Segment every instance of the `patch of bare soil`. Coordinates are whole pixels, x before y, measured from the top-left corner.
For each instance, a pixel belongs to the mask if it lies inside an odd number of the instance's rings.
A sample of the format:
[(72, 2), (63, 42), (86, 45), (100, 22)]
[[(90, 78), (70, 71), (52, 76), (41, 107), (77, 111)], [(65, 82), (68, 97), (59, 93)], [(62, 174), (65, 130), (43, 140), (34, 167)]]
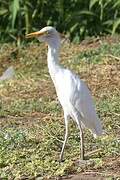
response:
[(116, 35), (116, 36), (111, 37), (113, 36), (107, 36), (103, 37), (105, 36), (101, 37), (93, 38), (89, 38), (84, 40), (80, 43), (81, 51), (86, 50), (95, 49), (99, 47), (101, 47), (99, 46), (103, 43), (106, 43), (111, 44), (116, 43), (120, 41), (120, 36)]
[(97, 175), (97, 174), (93, 172), (94, 173), (88, 173), (76, 175), (73, 175), (66, 179), (64, 180), (104, 180), (107, 178), (100, 176), (102, 175)]
[(114, 64), (102, 64), (100, 65), (94, 65), (90, 66), (89, 71), (89, 73), (83, 73), (82, 76), (90, 87), (90, 88), (92, 91), (93, 95), (99, 97), (104, 94), (100, 92), (107, 92), (109, 91), (114, 92), (114, 91), (118, 92), (120, 91), (119, 86), (120, 88), (120, 65)]
[(104, 161), (104, 162), (103, 166), (98, 169), (94, 169), (90, 168), (92, 169), (89, 168), (89, 171), (86, 171), (81, 173), (77, 175), (72, 175), (61, 179), (64, 180), (105, 180), (109, 178), (118, 179), (120, 179), (120, 157), (115, 157), (117, 158), (110, 157), (112, 158), (106, 158)]

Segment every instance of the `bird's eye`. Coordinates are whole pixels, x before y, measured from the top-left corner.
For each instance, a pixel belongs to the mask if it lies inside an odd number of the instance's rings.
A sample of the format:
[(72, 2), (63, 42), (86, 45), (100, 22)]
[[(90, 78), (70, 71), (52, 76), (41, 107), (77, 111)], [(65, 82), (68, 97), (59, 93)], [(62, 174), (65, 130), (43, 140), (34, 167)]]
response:
[(48, 33), (50, 32), (46, 31), (46, 35), (50, 34)]

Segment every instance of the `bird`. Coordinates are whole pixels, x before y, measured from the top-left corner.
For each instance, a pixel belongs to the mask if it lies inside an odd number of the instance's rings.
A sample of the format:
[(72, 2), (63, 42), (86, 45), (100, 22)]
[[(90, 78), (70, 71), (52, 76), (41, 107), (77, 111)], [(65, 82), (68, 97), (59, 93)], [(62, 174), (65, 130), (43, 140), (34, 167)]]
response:
[(12, 79), (15, 74), (15, 70), (14, 70), (13, 66), (8, 67), (10, 68), (6, 68), (8, 69), (4, 71), (6, 72), (3, 72), (2, 76), (0, 76), (0, 82), (3, 82), (1, 81)]
[(80, 158), (81, 160), (85, 160), (84, 142), (84, 135), (83, 131), (84, 127), (88, 128), (92, 133), (94, 137), (101, 136), (103, 131), (102, 124), (96, 112), (95, 107), (91, 93), (87, 85), (84, 81), (80, 79), (79, 75), (76, 74), (67, 68), (64, 68), (60, 63), (60, 57), (59, 59), (61, 40), (60, 33), (54, 27), (50, 26), (46, 26), (39, 31), (33, 32), (26, 35), (26, 38), (33, 38), (33, 37), (37, 38), (40, 42), (44, 42), (47, 43), (48, 47), (47, 61), (49, 73), (55, 87), (57, 96), (60, 103), (63, 109), (64, 115), (65, 131), (65, 135), (60, 155), (60, 162), (64, 161), (63, 160), (63, 157), (64, 151), (68, 137), (69, 130), (68, 126), (71, 118), (72, 120), (76, 122), (76, 123), (79, 129), (80, 139)]

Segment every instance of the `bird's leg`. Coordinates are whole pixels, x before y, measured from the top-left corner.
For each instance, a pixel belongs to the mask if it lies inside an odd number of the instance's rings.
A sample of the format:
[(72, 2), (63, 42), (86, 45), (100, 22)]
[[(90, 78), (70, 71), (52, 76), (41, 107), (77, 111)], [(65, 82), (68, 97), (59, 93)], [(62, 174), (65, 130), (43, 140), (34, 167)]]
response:
[(75, 108), (73, 112), (74, 118), (78, 126), (80, 133), (81, 147), (80, 145), (81, 151), (81, 160), (82, 160), (86, 159), (84, 157), (84, 139), (83, 132), (80, 119), (83, 117), (81, 115)]
[(80, 145), (81, 151), (81, 160), (84, 160), (85, 159), (84, 154), (84, 141), (83, 130), (81, 126), (81, 124), (77, 119), (77, 123), (79, 128), (80, 134), (81, 146)]
[(66, 115), (64, 115), (65, 123), (65, 137), (62, 148), (60, 155), (60, 163), (63, 159), (64, 149), (67, 141), (68, 135), (68, 116)]
[(79, 124), (80, 135), (81, 143), (81, 160), (84, 160), (85, 159), (84, 154), (84, 137), (82, 128), (80, 122)]

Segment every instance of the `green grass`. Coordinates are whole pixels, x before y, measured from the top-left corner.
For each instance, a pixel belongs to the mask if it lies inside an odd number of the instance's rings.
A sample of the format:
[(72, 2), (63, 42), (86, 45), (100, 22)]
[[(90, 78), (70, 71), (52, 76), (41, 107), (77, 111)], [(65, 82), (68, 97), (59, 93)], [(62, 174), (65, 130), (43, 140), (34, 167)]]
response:
[[(45, 46), (41, 45), (33, 44), (23, 47), (22, 46), (18, 51), (15, 46), (10, 44), (1, 46), (1, 51), (0, 62), (1, 66), (0, 70), (1, 72), (11, 64), (15, 67), (16, 75), (12, 80), (4, 82), (0, 84), (0, 94), (1, 98), (0, 103), (0, 177), (3, 179), (22, 179), (26, 178), (31, 179), (36, 177), (51, 178), (82, 172), (91, 171), (97, 171), (109, 178), (120, 177), (114, 165), (115, 164), (109, 165), (109, 162), (115, 159), (116, 165), (119, 160), (120, 145), (119, 132), (120, 125), (119, 121), (120, 113), (120, 97), (118, 83), (119, 85), (119, 78), (118, 76), (120, 64), (117, 59), (109, 57), (108, 54), (119, 57), (120, 55), (120, 44), (116, 43), (111, 45), (102, 43), (98, 48), (84, 50), (81, 54), (77, 45), (71, 45), (71, 47), (64, 45), (61, 55), (62, 60), (62, 64), (72, 69), (82, 77), (88, 84), (95, 99), (96, 107), (107, 135), (97, 139), (93, 139), (93, 137), (89, 131), (85, 129), (85, 151), (92, 163), (88, 164), (84, 169), (79, 166), (77, 162), (80, 156), (79, 147), (80, 142), (79, 137), (79, 132), (76, 126), (72, 121), (70, 124), (70, 133), (64, 156), (65, 160), (62, 164), (59, 164), (59, 156), (64, 138), (64, 125), (62, 109), (56, 98), (55, 91), (47, 70), (46, 55)], [(90, 154), (91, 151), (98, 150), (96, 149), (101, 149), (97, 152)], [(113, 169), (111, 173), (111, 165)]]

